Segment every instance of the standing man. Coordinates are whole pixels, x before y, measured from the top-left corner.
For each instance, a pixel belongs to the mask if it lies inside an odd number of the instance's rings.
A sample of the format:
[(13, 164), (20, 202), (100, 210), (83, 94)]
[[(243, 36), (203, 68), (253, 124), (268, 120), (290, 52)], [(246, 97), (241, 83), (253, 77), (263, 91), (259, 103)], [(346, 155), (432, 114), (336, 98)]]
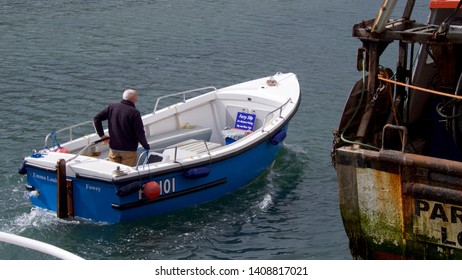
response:
[(118, 103), (110, 104), (97, 114), (94, 116), (94, 125), (99, 136), (103, 139), (108, 137), (104, 133), (102, 121), (108, 120), (109, 140), (109, 160), (115, 162), (130, 166), (134, 166), (136, 163), (138, 142), (142, 145), (144, 149), (149, 150), (150, 146), (147, 142), (140, 112), (136, 109), (135, 104), (137, 101), (138, 96), (136, 91), (132, 89), (128, 89), (123, 92), (122, 100)]

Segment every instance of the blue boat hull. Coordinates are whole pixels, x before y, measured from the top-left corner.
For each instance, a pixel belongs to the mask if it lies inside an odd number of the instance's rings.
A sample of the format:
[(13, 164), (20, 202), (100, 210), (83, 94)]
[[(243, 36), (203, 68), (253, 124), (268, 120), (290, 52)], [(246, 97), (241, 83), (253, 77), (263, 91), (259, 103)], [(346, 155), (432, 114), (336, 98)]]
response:
[[(157, 199), (151, 200), (146, 197), (141, 190), (122, 196), (116, 194), (117, 188), (122, 186), (114, 183), (79, 177), (67, 179), (72, 181), (73, 216), (100, 222), (114, 223), (130, 221), (162, 214), (182, 208), (214, 200), (225, 195), (233, 192), (247, 185), (265, 171), (274, 160), (283, 142), (287, 127), (283, 131), (283, 137), (270, 137), (239, 153), (216, 159), (196, 168), (209, 167), (210, 172), (197, 176), (185, 176), (185, 170), (176, 169), (170, 173), (139, 179), (144, 183), (154, 180), (160, 185), (161, 193)], [(33, 166), (27, 166), (27, 182), (30, 191), (39, 195), (30, 195), (31, 205), (57, 212), (57, 178), (56, 171), (40, 169)], [(122, 184), (127, 185), (135, 181), (129, 181)]]

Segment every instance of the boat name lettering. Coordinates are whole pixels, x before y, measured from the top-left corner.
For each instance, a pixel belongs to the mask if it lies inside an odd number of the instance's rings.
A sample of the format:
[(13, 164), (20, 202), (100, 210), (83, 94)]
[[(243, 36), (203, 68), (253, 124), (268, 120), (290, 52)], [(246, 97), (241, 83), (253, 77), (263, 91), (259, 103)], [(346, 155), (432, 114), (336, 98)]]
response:
[(86, 190), (94, 191), (99, 192), (101, 192), (101, 188), (99, 187), (92, 186), (88, 184), (85, 185)]
[(38, 179), (50, 182), (56, 183), (57, 181), (58, 180), (54, 177), (51, 177), (35, 173), (35, 172), (32, 173), (33, 177)]
[(415, 210), (415, 216), (421, 216), (421, 213), (430, 211), (429, 219), (434, 220), (441, 219), (441, 221), (446, 222), (455, 223), (462, 222), (462, 207), (454, 206), (453, 205), (448, 208), (450, 209), (449, 214), (442, 203), (433, 203), (432, 208), (429, 202), (424, 200), (418, 199), (414, 200)]
[(176, 191), (176, 181), (174, 177), (173, 178), (169, 178), (165, 179), (159, 181), (160, 191), (160, 195), (173, 193), (174, 192)]
[(459, 248), (462, 248), (462, 207), (454, 205), (421, 199), (414, 199), (414, 207), (413, 232), (418, 236), (426, 236), (427, 240), (428, 241), (442, 245)]

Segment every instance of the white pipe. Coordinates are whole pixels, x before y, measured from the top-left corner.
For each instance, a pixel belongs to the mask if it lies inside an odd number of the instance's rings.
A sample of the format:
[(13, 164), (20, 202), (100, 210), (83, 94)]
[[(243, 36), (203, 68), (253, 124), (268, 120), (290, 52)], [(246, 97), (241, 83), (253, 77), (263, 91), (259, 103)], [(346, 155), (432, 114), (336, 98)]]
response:
[(15, 235), (3, 232), (0, 232), (0, 241), (16, 245), (22, 247), (30, 249), (50, 255), (55, 257), (59, 259), (68, 260), (85, 260), (78, 256), (67, 251), (52, 245), (39, 241), (28, 238)]

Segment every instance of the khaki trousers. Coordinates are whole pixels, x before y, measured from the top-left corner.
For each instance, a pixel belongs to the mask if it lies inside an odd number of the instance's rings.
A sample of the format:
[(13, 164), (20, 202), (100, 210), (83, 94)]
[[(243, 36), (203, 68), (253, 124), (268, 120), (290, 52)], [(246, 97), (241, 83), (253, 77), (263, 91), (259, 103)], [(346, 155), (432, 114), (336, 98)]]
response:
[(130, 166), (135, 166), (137, 158), (137, 152), (135, 151), (121, 151), (110, 149), (109, 150), (109, 155), (108, 157), (110, 161), (119, 163)]

